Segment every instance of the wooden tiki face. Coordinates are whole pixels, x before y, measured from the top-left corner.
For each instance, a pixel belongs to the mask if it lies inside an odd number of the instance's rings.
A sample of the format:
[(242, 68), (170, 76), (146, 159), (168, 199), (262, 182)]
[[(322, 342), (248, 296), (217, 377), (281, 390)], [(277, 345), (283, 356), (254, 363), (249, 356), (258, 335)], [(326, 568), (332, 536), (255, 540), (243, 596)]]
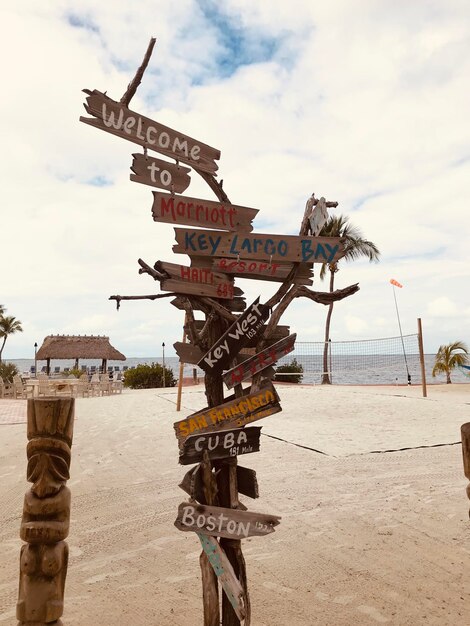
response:
[(27, 452), (28, 459), (27, 476), (28, 481), (33, 483), (32, 490), (35, 495), (40, 498), (45, 498), (56, 494), (65, 484), (69, 477), (70, 456), (71, 452), (68, 444), (60, 440), (47, 437), (41, 437), (32, 440), (28, 443)]

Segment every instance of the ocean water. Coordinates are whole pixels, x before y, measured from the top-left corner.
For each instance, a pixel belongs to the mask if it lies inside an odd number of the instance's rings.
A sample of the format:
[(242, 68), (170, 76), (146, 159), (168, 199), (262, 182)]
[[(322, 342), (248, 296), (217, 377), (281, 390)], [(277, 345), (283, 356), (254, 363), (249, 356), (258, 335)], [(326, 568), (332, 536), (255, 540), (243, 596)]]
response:
[[(410, 372), (412, 384), (421, 384), (421, 373), (419, 355), (415, 354), (407, 355), (406, 365), (402, 354), (368, 354), (366, 355), (333, 355), (331, 359), (331, 380), (333, 384), (349, 385), (400, 385), (407, 384), (407, 373)], [(295, 358), (304, 369), (302, 382), (306, 384), (320, 384), (322, 372), (322, 357), (318, 355), (301, 354), (294, 352), (281, 359), (278, 364), (289, 363)], [(138, 357), (128, 358), (124, 361), (108, 361), (108, 367), (119, 367), (122, 372), (123, 366), (134, 367), (140, 364), (163, 363), (161, 357)], [(427, 354), (425, 358), (426, 379), (428, 384), (440, 384), (445, 383), (445, 375), (440, 375), (433, 379), (431, 375), (434, 362), (434, 354)], [(20, 372), (29, 372), (34, 363), (34, 359), (13, 359), (9, 361), (16, 365)], [(451, 375), (452, 383), (470, 383), (470, 377), (457, 367)], [(179, 375), (179, 362), (177, 357), (165, 357), (165, 365), (173, 370), (176, 379)], [(204, 377), (204, 372), (194, 365), (184, 364), (183, 377), (192, 377), (194, 368), (199, 378)], [(51, 372), (58, 366), (62, 371), (65, 367), (72, 368), (75, 361), (59, 361), (51, 360)], [(84, 360), (80, 360), (80, 365), (100, 367), (101, 360)], [(45, 365), (45, 361), (38, 361), (38, 371)]]

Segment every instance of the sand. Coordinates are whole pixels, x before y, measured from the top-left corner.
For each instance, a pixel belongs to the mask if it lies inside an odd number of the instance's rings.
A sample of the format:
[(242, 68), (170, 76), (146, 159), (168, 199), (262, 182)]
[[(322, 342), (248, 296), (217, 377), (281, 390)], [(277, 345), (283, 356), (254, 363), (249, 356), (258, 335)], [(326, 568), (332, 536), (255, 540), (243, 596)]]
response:
[[(389, 624), (399, 626), (423, 624), (462, 626), (470, 623), (470, 526), (460, 446), (460, 424), (470, 421), (470, 385), (430, 386), (428, 399), (422, 399), (420, 387), (316, 387), (279, 385), (278, 389), (284, 412), (256, 423), (263, 426), (260, 452), (238, 458), (241, 465), (256, 469), (260, 488), (260, 499), (241, 498), (250, 509), (283, 516), (274, 534), (243, 540), (251, 597), (253, 626), (337, 626)], [(69, 487), (72, 492), (71, 532), (68, 539), (71, 555), (67, 575), (64, 626), (202, 626), (202, 609), (197, 536), (180, 532), (173, 525), (178, 504), (186, 498), (177, 486), (187, 469), (179, 465), (172, 423), (206, 404), (202, 386), (185, 389), (181, 414), (175, 412), (176, 390), (125, 391), (121, 396), (78, 399)], [(18, 532), (26, 483), (26, 424), (0, 424), (0, 626), (14, 624), (20, 542)]]

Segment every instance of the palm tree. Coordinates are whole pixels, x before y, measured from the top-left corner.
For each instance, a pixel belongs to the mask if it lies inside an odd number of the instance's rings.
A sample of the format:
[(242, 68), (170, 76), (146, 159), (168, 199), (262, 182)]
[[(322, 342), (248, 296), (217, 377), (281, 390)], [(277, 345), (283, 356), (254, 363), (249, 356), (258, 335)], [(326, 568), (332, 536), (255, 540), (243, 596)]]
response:
[(438, 350), (435, 359), (435, 363), (432, 372), (432, 376), (434, 377), (439, 373), (446, 373), (446, 383), (448, 384), (452, 383), (450, 375), (451, 371), (457, 366), (463, 365), (467, 363), (469, 350), (465, 343), (457, 340), (456, 342), (445, 345), (441, 345)]
[[(380, 253), (377, 247), (374, 243), (363, 238), (360, 229), (351, 224), (348, 217), (343, 215), (337, 216), (330, 216), (320, 232), (320, 236), (331, 237), (341, 237), (344, 241), (345, 249), (345, 253), (342, 258), (346, 261), (352, 261), (364, 256), (368, 258), (370, 262), (378, 262)], [(328, 310), (325, 327), (325, 337), (323, 357), (323, 365), (322, 384), (331, 384), (328, 366), (328, 355), (330, 327), (334, 303), (330, 303)], [(323, 264), (320, 273), (320, 278), (323, 280), (328, 270), (330, 273), (330, 282), (329, 286), (330, 292), (334, 291), (334, 281), (335, 275), (339, 270), (337, 261), (329, 264)]]
[(4, 314), (6, 309), (5, 306), (0, 304), (0, 319)]
[(8, 336), (17, 332), (23, 332), (20, 321), (13, 316), (6, 316), (6, 317), (2, 315), (0, 318), (0, 338), (3, 338), (3, 342), (0, 351), (0, 364), (2, 361), (2, 353)]

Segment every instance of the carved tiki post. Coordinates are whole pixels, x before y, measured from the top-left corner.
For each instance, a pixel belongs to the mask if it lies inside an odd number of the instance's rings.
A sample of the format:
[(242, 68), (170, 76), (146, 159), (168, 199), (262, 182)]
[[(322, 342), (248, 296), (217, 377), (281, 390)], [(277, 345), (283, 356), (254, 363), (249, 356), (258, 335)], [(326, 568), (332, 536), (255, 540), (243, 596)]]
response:
[(70, 491), (65, 485), (69, 477), (74, 415), (74, 398), (42, 398), (28, 400), (27, 425), (27, 456), (28, 460), (27, 479), (34, 484), (25, 496), (20, 532), (21, 539), (26, 542), (21, 548), (19, 590), (16, 613), (18, 625), (41, 626), (52, 624), (58, 626), (62, 624), (64, 590), (68, 559), (68, 546), (64, 539), (68, 536), (70, 515)]
[[(463, 457), (464, 473), (468, 480), (470, 481), (470, 422), (461, 426), (462, 449)], [(466, 490), (468, 498), (470, 499), (470, 483), (467, 486)], [(469, 512), (469, 518), (470, 516), (470, 510)]]

